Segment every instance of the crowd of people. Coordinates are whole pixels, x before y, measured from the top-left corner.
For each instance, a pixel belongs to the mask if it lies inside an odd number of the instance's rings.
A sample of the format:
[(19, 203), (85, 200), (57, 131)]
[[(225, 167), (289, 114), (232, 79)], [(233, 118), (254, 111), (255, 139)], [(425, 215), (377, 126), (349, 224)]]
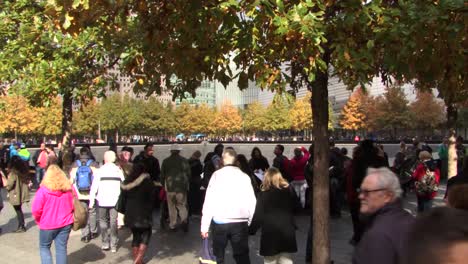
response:
[[(170, 146), (170, 155), (161, 162), (154, 155), (154, 144), (147, 143), (142, 152), (135, 156), (133, 148), (124, 145), (120, 152), (114, 146), (104, 153), (102, 167), (98, 163), (89, 146), (83, 146), (73, 158), (73, 163), (67, 168), (60, 163), (60, 153), (56, 154), (52, 146), (43, 144), (32, 157), (22, 143), (9, 146), (8, 159), (2, 158), (2, 182), (9, 194), (9, 201), (17, 215), (18, 227), (16, 232), (26, 232), (22, 205), (30, 200), (30, 189), (36, 189), (32, 204), (32, 214), (39, 227), (39, 250), (42, 263), (52, 263), (50, 248), (53, 241), (56, 249), (56, 263), (67, 263), (67, 242), (74, 220), (74, 196), (88, 212), (87, 224), (81, 230), (81, 241), (86, 244), (100, 236), (102, 250), (116, 253), (121, 245), (119, 241), (119, 228), (129, 228), (132, 233), (131, 251), (134, 263), (142, 263), (152, 235), (154, 208), (160, 210), (160, 225), (169, 232), (189, 232), (189, 220), (200, 218), (200, 231), (202, 239), (210, 239), (217, 263), (225, 263), (225, 251), (229, 241), (236, 264), (250, 264), (248, 238), (260, 230), (260, 253), (266, 263), (293, 263), (292, 255), (297, 249), (295, 216), (312, 206), (310, 197), (315, 176), (313, 172), (314, 146), (296, 148), (290, 160), (284, 154), (284, 145), (275, 145), (272, 166), (258, 147), (253, 147), (250, 159), (231, 148), (219, 144), (201, 160), (202, 153), (197, 150), (187, 159), (180, 155), (182, 147), (176, 143)], [(346, 148), (338, 149), (330, 139), (329, 150), (330, 218), (340, 218), (345, 206), (349, 209), (353, 225), (353, 235), (349, 241), (355, 248), (352, 262), (357, 264), (370, 263), (424, 263), (405, 261), (435, 260), (420, 253), (409, 255), (411, 249), (422, 249), (419, 245), (409, 243), (423, 236), (423, 232), (436, 223), (436, 219), (445, 219), (456, 226), (446, 228), (458, 233), (439, 237), (432, 235), (422, 244), (436, 248), (445, 239), (446, 254), (451, 254), (463, 250), (468, 239), (465, 227), (455, 225), (463, 222), (452, 217), (467, 219), (468, 199), (468, 159), (461, 139), (457, 142), (458, 174), (448, 181), (446, 195), (447, 207), (432, 209), (434, 200), (439, 190), (440, 181), (447, 178), (447, 141), (443, 142), (439, 148), (439, 160), (433, 159), (430, 146), (414, 141), (409, 149), (403, 141), (391, 167), (383, 147), (370, 140), (363, 140), (352, 150), (352, 157), (348, 157)], [(403, 198), (413, 191), (417, 198), (418, 219), (403, 208)], [(312, 227), (310, 226), (307, 240), (305, 262), (312, 261)], [(30, 178), (29, 160), (35, 165), (35, 177)]]

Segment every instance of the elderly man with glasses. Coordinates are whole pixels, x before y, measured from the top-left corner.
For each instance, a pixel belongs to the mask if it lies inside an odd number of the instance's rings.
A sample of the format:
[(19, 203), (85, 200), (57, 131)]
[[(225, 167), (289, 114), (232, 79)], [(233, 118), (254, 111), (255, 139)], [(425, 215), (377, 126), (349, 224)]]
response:
[(399, 181), (396, 175), (387, 168), (382, 168), (374, 169), (370, 168), (368, 171), (359, 191), (359, 198), (361, 202), (360, 212), (366, 220), (366, 224), (365, 231), (361, 240), (357, 246), (353, 258), (353, 264), (397, 264), (401, 262), (407, 243), (408, 235), (414, 221), (414, 217), (403, 209), (400, 197), (402, 192)]

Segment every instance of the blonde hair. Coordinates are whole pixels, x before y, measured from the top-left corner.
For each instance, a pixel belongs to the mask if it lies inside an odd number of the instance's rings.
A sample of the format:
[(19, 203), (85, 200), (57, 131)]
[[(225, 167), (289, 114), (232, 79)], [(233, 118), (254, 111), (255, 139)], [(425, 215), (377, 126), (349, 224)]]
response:
[(53, 164), (48, 167), (48, 168), (42, 181), (41, 186), (43, 186), (47, 188), (52, 191), (59, 191), (66, 192), (71, 190), (71, 185), (64, 171), (60, 169), (60, 167), (54, 164)]
[(272, 167), (267, 170), (264, 176), (264, 179), (260, 189), (263, 191), (267, 191), (274, 187), (278, 189), (282, 189), (286, 188), (290, 185), (289, 184), (282, 176), (281, 172), (276, 168)]

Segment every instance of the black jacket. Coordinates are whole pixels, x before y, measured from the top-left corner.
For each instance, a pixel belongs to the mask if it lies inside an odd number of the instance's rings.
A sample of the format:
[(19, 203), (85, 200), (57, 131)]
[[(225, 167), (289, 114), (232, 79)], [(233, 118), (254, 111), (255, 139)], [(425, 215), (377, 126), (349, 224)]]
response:
[(258, 158), (252, 158), (249, 160), (249, 164), (250, 168), (254, 171), (257, 170), (261, 170), (265, 172), (270, 166), (266, 158), (262, 156)]
[(146, 156), (144, 152), (141, 152), (140, 154), (136, 156), (133, 162), (134, 164), (139, 163), (140, 163), (144, 164), (146, 171), (150, 174), (151, 178), (151, 180), (156, 181), (160, 181), (160, 175), (161, 173), (159, 161), (156, 157), (152, 156)]
[(250, 228), (250, 233), (253, 234), (260, 228), (262, 228), (262, 232), (260, 242), (260, 255), (265, 256), (272, 256), (281, 253), (292, 253), (297, 251), (297, 246), (295, 232), (296, 228), (293, 211), (295, 198), (292, 190), (288, 188), (280, 189), (273, 188), (269, 190), (260, 192), (258, 197), (255, 211)]
[(365, 231), (362, 238), (356, 248), (353, 258), (353, 264), (397, 264), (402, 263), (401, 260), (405, 253), (409, 233), (414, 221), (414, 217), (402, 208), (401, 201), (397, 201), (387, 205), (380, 209), (368, 219)]
[(126, 208), (124, 220), (125, 224), (131, 228), (147, 228), (151, 227), (153, 222), (152, 218), (153, 204), (154, 198), (156, 194), (154, 185), (150, 178), (149, 174), (144, 173), (134, 180), (135, 181), (130, 182), (126, 180), (121, 186), (122, 190), (121, 194), (126, 196)]

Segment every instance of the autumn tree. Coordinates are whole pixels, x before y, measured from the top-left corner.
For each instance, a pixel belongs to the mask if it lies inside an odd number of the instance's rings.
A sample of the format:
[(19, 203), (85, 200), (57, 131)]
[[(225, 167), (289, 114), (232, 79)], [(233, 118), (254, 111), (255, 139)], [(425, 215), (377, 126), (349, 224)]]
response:
[(243, 117), (242, 115), (243, 123), (243, 129), (245, 133), (253, 133), (263, 131), (265, 131), (267, 126), (268, 126), (267, 121), (267, 110), (262, 104), (256, 101), (251, 104), (250, 103), (243, 112)]
[(9, 95), (0, 97), (0, 110), (2, 114), (0, 116), (0, 133), (13, 133), (15, 138), (18, 139), (18, 134), (30, 134), (37, 131), (39, 126), (38, 117), (38, 112), (29, 105), (25, 97), (20, 96), (16, 95)]
[(387, 39), (385, 48), (388, 52), (382, 54), (387, 64), (392, 66), (391, 71), (393, 77), (401, 81), (413, 82), (418, 89), (429, 92), (433, 88), (437, 89), (447, 108), (447, 126), (451, 129), (455, 128), (457, 117), (457, 110), (460, 104), (468, 99), (468, 90), (466, 86), (467, 77), (466, 72), (467, 67), (466, 52), (466, 2), (461, 0), (433, 1), (415, 0), (417, 1), (398, 1), (398, 8), (392, 9), (385, 13), (382, 19), (386, 19), (390, 24), (389, 26), (392, 30), (381, 32), (377, 37)]
[(105, 131), (114, 133), (115, 139), (114, 137), (115, 142), (119, 142), (119, 135), (129, 135), (137, 131), (140, 117), (137, 112), (137, 101), (127, 95), (122, 97), (118, 94), (114, 94), (101, 101), (101, 106), (99, 118), (101, 123), (101, 128)]
[(343, 128), (348, 130), (357, 131), (362, 130), (366, 128), (367, 114), (364, 107), (366, 99), (365, 97), (367, 96), (361, 88), (357, 88), (352, 94), (345, 105), (341, 113), (341, 117), (340, 124)]
[(242, 127), (242, 118), (240, 114), (238, 109), (229, 102), (224, 102), (221, 106), (214, 119), (213, 123), (216, 134), (222, 136), (231, 136), (241, 131)]
[(292, 107), (289, 112), (289, 116), (291, 119), (291, 128), (296, 131), (301, 131), (312, 128), (312, 110), (310, 106), (311, 94), (309, 91), (306, 96), (302, 98), (295, 101)]
[(294, 98), (287, 94), (276, 94), (270, 104), (267, 108), (266, 113), (266, 121), (265, 130), (271, 132), (276, 133), (280, 131), (289, 130), (291, 127), (291, 119), (289, 115), (290, 108), (292, 107)]
[(213, 121), (215, 117), (215, 113), (214, 109), (210, 107), (207, 104), (203, 103), (202, 104), (195, 106), (191, 113), (190, 112), (190, 117), (192, 125), (191, 129), (192, 133), (198, 133), (213, 134), (214, 132)]
[(145, 101), (139, 101), (137, 111), (137, 115), (139, 116), (138, 123), (139, 121), (138, 129), (137, 133), (143, 135), (165, 135), (175, 133), (177, 125), (174, 114), (170, 105), (166, 106), (155, 97), (152, 96)]
[(395, 138), (398, 129), (409, 127), (411, 119), (409, 109), (409, 103), (401, 87), (397, 86), (387, 87), (384, 95), (380, 96), (376, 103), (376, 111), (368, 117), (373, 119), (378, 128), (383, 129), (387, 129), (391, 131), (393, 138)]
[(175, 113), (175, 118), (178, 126), (178, 132), (181, 132), (189, 136), (191, 132), (192, 134), (193, 128), (191, 127), (193, 127), (192, 123), (191, 116), (193, 109), (193, 108), (190, 104), (186, 102), (182, 102), (181, 104), (177, 106), (174, 113)]
[(421, 92), (417, 92), (416, 100), (410, 104), (409, 108), (411, 119), (411, 127), (414, 128), (426, 131), (427, 132), (432, 133), (433, 129), (438, 128), (445, 120), (445, 108), (444, 104), (440, 100), (436, 100), (435, 96), (430, 92), (423, 92), (419, 91)]
[(55, 10), (48, 5), (55, 1), (6, 0), (2, 1), (0, 13), (0, 88), (3, 94), (7, 86), (9, 94), (19, 94), (25, 96), (33, 106), (43, 106), (47, 104), (59, 95), (62, 97), (62, 133), (63, 163), (69, 165), (72, 161), (72, 156), (69, 150), (72, 128), (73, 103), (79, 104), (96, 96), (103, 96), (105, 87), (114, 87), (107, 73), (107, 69), (115, 65), (119, 57), (115, 57), (108, 51), (116, 47), (115, 43), (111, 42), (102, 35), (98, 26), (104, 27), (108, 26), (99, 18), (95, 26), (86, 27), (74, 32), (67, 32), (63, 29), (75, 23), (72, 17), (61, 23), (54, 18)]
[(101, 107), (100, 103), (95, 100), (91, 100), (90, 102), (81, 105), (77, 111), (73, 113), (74, 118), (73, 119), (73, 134), (82, 135), (88, 135), (88, 136), (97, 134), (98, 138), (101, 138), (100, 131), (100, 116), (100, 111)]
[(61, 122), (62, 124), (62, 115), (61, 98), (55, 97), (47, 106), (43, 106), (36, 109), (37, 113), (38, 120), (37, 118), (38, 125), (37, 132), (40, 134), (47, 136), (54, 136), (59, 135), (62, 131)]

